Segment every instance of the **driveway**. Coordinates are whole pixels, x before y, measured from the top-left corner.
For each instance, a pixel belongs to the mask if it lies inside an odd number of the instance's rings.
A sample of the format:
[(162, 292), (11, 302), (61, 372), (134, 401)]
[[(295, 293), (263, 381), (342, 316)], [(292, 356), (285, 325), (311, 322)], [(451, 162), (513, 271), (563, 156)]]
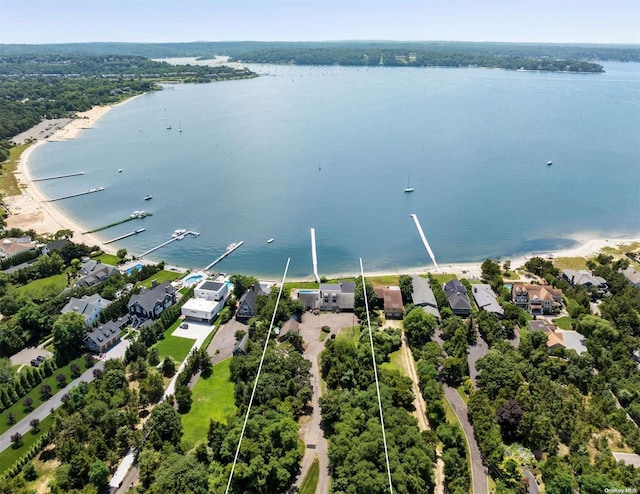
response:
[[(303, 316), (299, 329), (305, 343), (304, 357), (311, 362), (311, 383), (313, 391), (312, 404), (312, 414), (309, 421), (300, 426), (300, 434), (305, 444), (305, 453), (301, 465), (300, 472), (294, 485), (299, 488), (315, 458), (318, 457), (320, 473), (317, 486), (316, 493), (325, 494), (329, 493), (330, 479), (328, 465), (328, 445), (321, 426), (321, 416), (319, 404), (319, 399), (322, 393), (318, 363), (318, 356), (324, 348), (324, 343), (330, 336), (338, 333), (341, 328), (354, 325), (357, 320), (353, 313), (322, 313), (314, 316), (311, 312), (306, 312)], [(329, 326), (331, 330), (326, 339), (320, 341), (321, 330), (322, 326)]]
[(248, 326), (231, 318), (230, 321), (219, 327), (208, 347), (207, 352), (211, 357), (212, 364), (214, 365), (231, 356), (236, 343), (235, 332), (239, 330), (244, 331), (248, 331)]
[(39, 356), (43, 356), (47, 358), (53, 357), (53, 355), (50, 351), (34, 347), (30, 347), (24, 349), (10, 357), (11, 365), (30, 365), (31, 360)]

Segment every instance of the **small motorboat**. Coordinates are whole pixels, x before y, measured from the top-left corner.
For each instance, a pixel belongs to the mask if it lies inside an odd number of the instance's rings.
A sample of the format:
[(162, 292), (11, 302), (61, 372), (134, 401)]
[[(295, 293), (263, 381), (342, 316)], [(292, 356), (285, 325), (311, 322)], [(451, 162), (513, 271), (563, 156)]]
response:
[(271, 243), (274, 242), (275, 239), (273, 238), (271, 238), (267, 240), (267, 243)]
[(145, 201), (148, 200), (152, 199), (152, 195), (148, 194), (150, 195), (146, 195), (144, 198)]

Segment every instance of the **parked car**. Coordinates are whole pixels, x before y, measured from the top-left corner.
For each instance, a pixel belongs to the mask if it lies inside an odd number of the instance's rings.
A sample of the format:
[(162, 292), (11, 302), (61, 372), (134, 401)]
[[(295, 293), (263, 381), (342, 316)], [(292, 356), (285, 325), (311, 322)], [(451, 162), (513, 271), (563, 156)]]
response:
[(184, 329), (188, 329), (188, 323), (182, 323), (180, 326), (180, 328)]
[(36, 359), (38, 362), (43, 363), (46, 359), (46, 357), (41, 355), (39, 356), (37, 356)]
[(32, 359), (30, 362), (31, 365), (35, 367), (38, 367), (42, 362), (36, 359)]

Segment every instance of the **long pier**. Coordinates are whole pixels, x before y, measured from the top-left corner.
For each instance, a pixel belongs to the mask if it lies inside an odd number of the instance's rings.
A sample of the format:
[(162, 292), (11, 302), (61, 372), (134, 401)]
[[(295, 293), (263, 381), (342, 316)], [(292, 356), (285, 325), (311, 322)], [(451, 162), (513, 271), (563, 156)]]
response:
[(435, 256), (428, 242), (420, 224), (416, 214), (410, 214), (414, 221), (417, 228), (419, 234), (428, 253), (435, 267), (437, 272), (440, 272), (439, 268), (436, 261)]
[(139, 211), (141, 212), (136, 212), (128, 217), (124, 219), (104, 226), (87, 231), (82, 233), (87, 234), (94, 233), (100, 231), (131, 221), (136, 219), (140, 219), (144, 218), (148, 216), (152, 216), (152, 213), (144, 211)]
[(65, 178), (76, 176), (84, 175), (83, 171), (79, 172), (78, 172), (48, 177), (36, 179), (32, 179), (33, 182), (45, 181), (50, 180)]
[(146, 251), (137, 257), (141, 258), (165, 246), (170, 244), (175, 241), (182, 240), (187, 236), (196, 237), (200, 235), (200, 233), (192, 231), (185, 231), (179, 234), (174, 233), (170, 239)]
[(224, 253), (205, 267), (204, 269), (205, 271), (209, 270), (214, 266), (225, 258), (237, 249), (244, 244), (244, 241), (240, 241), (229, 245)]
[(320, 283), (320, 278), (318, 272), (318, 267), (316, 247), (315, 228), (311, 228), (310, 231), (311, 236), (311, 240), (312, 258), (313, 272), (316, 282)]
[(117, 241), (131, 236), (136, 235), (145, 231), (145, 230), (146, 229), (142, 228), (128, 233), (106, 241), (105, 240), (104, 244), (109, 244)]
[(48, 200), (48, 201), (45, 202), (53, 202), (65, 199), (76, 197), (93, 193), (102, 191), (105, 189), (102, 187), (96, 187), (98, 188), (93, 188), (86, 191), (68, 195)]

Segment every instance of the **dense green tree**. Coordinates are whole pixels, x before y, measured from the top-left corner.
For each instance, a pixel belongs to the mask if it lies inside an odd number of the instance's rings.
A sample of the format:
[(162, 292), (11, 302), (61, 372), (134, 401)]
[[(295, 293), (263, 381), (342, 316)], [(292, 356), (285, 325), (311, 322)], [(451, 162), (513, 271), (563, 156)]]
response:
[(85, 335), (86, 327), (84, 317), (74, 311), (70, 311), (60, 316), (53, 325), (53, 343), (55, 355), (58, 362), (65, 363), (80, 354), (82, 349), (82, 341)]
[(176, 410), (168, 402), (162, 402), (153, 409), (149, 418), (145, 424), (145, 431), (149, 433), (153, 433), (157, 434), (160, 440), (174, 445), (178, 444), (182, 435), (182, 426), (180, 417)]
[(434, 333), (437, 325), (436, 317), (431, 314), (426, 313), (421, 307), (415, 307), (405, 316), (403, 323), (406, 335), (411, 345), (414, 346), (421, 347), (430, 340)]

